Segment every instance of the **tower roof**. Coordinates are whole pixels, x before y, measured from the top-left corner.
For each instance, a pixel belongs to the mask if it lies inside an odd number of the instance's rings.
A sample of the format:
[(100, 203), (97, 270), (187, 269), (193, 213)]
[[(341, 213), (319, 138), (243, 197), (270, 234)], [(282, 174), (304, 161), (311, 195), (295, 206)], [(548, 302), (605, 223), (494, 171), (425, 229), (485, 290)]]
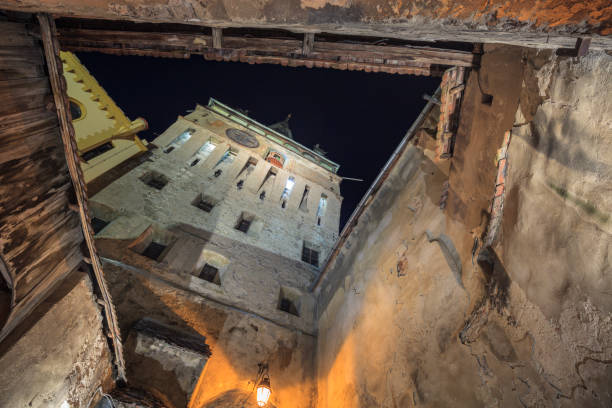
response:
[(274, 130), (291, 139), (293, 139), (293, 137), (292, 132), (290, 128), (289, 121), (292, 116), (290, 112), (287, 116), (283, 121), (275, 123), (269, 126), (269, 128)]

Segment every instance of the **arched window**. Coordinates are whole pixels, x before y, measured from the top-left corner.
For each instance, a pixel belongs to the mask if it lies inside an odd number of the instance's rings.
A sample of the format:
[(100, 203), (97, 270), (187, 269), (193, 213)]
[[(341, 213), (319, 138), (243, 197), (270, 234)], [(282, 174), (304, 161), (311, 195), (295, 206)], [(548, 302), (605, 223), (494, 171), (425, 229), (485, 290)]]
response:
[(69, 102), (69, 107), (72, 120), (72, 121), (76, 121), (82, 119), (85, 115), (85, 109), (83, 105), (78, 101), (70, 97)]

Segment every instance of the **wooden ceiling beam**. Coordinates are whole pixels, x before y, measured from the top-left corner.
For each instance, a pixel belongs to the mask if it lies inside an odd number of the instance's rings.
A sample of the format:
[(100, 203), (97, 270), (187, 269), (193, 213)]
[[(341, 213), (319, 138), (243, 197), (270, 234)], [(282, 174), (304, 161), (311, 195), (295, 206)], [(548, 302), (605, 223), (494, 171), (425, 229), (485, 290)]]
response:
[(444, 67), (459, 66), (468, 68), (474, 65), (474, 55), (470, 52), (428, 47), (402, 46), (389, 46), (354, 43), (316, 41), (314, 33), (305, 33), (303, 40), (287, 38), (268, 38), (244, 36), (223, 36), (220, 28), (213, 28), (212, 35), (193, 33), (144, 32), (73, 28), (59, 28), (59, 39), (64, 49), (72, 51), (94, 51), (122, 55), (142, 55), (177, 58), (188, 58), (191, 54), (202, 55), (207, 59), (223, 61), (240, 61), (252, 63), (269, 63), (293, 66), (319, 67), (405, 74), (432, 75), (440, 75)]

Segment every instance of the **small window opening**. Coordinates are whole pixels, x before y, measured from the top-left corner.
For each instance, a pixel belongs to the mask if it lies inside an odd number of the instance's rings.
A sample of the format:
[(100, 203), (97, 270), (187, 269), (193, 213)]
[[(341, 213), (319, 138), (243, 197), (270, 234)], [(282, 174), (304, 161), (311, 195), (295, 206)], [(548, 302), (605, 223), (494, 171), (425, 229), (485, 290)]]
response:
[(265, 201), (266, 192), (264, 191), (262, 191), (259, 196), (259, 199), (263, 201), (264, 199)]
[(317, 267), (319, 266), (319, 251), (314, 249), (312, 244), (311, 244), (306, 241), (304, 241), (302, 253), (302, 261), (306, 262)]
[(194, 129), (189, 128), (178, 136), (169, 144), (166, 147), (163, 151), (165, 152), (163, 153), (169, 153), (176, 149), (180, 147), (187, 142), (195, 131)]
[(211, 199), (200, 194), (196, 198), (192, 203), (194, 206), (206, 212), (211, 212), (215, 205), (215, 202)]
[(307, 205), (308, 196), (310, 189), (308, 185), (306, 185), (303, 193), (299, 207), (299, 209), (303, 211), (307, 211), (308, 203)]
[(147, 173), (140, 178), (145, 184), (158, 190), (162, 190), (164, 186), (168, 183), (168, 179), (160, 173), (153, 171)]
[(202, 279), (215, 284), (217, 285), (221, 285), (219, 270), (215, 267), (209, 264), (205, 264), (198, 276)]
[(230, 149), (228, 149), (214, 166), (215, 168), (221, 166), (226, 167), (232, 163), (233, 163), (237, 155), (237, 152), (233, 151)]
[(286, 182), (286, 183), (285, 187), (281, 196), (281, 203), (282, 208), (285, 208), (288, 200), (290, 196), (292, 190), (295, 184), (295, 180), (294, 177), (289, 177)]
[(81, 156), (83, 160), (88, 161), (89, 161), (99, 156), (108, 151), (113, 149), (113, 144), (110, 142), (108, 142), (86, 152)]
[(191, 163), (191, 167), (195, 166), (199, 163), (205, 160), (212, 152), (216, 147), (217, 146), (209, 141), (208, 141), (202, 145), (198, 151), (195, 154), (192, 159)]
[(214, 177), (218, 177), (222, 174), (222, 170), (221, 169), (217, 169), (214, 174)]
[(250, 157), (238, 175), (237, 178), (243, 175), (245, 179), (253, 172), (257, 164), (257, 159)]
[(238, 181), (237, 185), (237, 189), (240, 190), (243, 188), (244, 184), (244, 180), (239, 180), (241, 181)]
[(163, 253), (167, 246), (157, 242), (153, 241), (145, 248), (145, 249), (142, 253), (143, 256), (147, 257), (156, 261), (159, 261)]
[(244, 233), (247, 233), (253, 220), (253, 216), (247, 215), (246, 213), (242, 213), (235, 227), (235, 229), (240, 231)]
[(295, 291), (287, 289), (288, 288), (281, 287), (279, 297), (278, 309), (285, 312), (300, 317), (299, 308), (299, 297)]
[(82, 116), (82, 112), (81, 108), (78, 103), (70, 99), (69, 103), (69, 107), (72, 120), (75, 121), (81, 118)]
[(318, 208), (317, 213), (317, 225), (319, 226), (321, 225), (321, 221), (325, 213), (327, 205), (327, 196), (324, 194), (322, 194), (320, 199)]
[(263, 181), (258, 190), (266, 189), (273, 184), (277, 174), (277, 170), (274, 168), (270, 168), (267, 173)]
[(96, 217), (91, 218), (91, 223), (94, 233), (95, 235), (107, 226), (110, 223), (106, 221)]

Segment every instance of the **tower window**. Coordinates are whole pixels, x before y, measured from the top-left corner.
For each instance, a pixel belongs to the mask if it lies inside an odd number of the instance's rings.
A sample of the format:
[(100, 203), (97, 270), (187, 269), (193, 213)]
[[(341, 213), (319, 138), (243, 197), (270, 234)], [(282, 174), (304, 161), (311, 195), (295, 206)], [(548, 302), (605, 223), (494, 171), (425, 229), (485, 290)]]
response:
[(321, 221), (324, 215), (325, 215), (325, 211), (327, 206), (327, 196), (324, 194), (322, 194), (320, 199), (318, 208), (317, 213), (317, 225), (321, 226)]
[(319, 251), (315, 249), (313, 245), (306, 241), (304, 241), (302, 252), (302, 261), (308, 263), (317, 267), (319, 266)]
[(286, 183), (285, 187), (281, 196), (281, 204), (282, 208), (285, 208), (288, 200), (290, 196), (292, 190), (295, 184), (295, 180), (294, 177), (289, 177), (286, 182)]
[(94, 233), (95, 234), (96, 234), (106, 227), (109, 223), (108, 222), (96, 217), (91, 218), (91, 223)]
[(168, 178), (161, 174), (155, 171), (152, 171), (147, 173), (140, 178), (145, 184), (158, 190), (161, 190), (168, 182)]
[(83, 114), (82, 110), (79, 104), (75, 101), (71, 99), (69, 103), (70, 112), (72, 120), (75, 121), (81, 118)]
[(192, 167), (196, 165), (207, 158), (212, 152), (216, 147), (217, 146), (209, 141), (205, 142), (207, 143), (204, 143), (192, 158), (190, 165)]
[(249, 215), (245, 213), (242, 213), (235, 227), (235, 229), (240, 231), (244, 233), (247, 233), (249, 229), (254, 218), (252, 215)]
[(254, 170), (256, 166), (258, 161), (254, 158), (250, 157), (238, 175), (237, 178), (244, 174), (244, 178), (248, 177)]
[(173, 151), (174, 149), (178, 148), (188, 141), (191, 137), (195, 130), (190, 128), (185, 131), (178, 136), (169, 144), (168, 144), (164, 150), (164, 153), (169, 153)]
[(299, 317), (299, 296), (296, 290), (291, 289), (283, 287), (281, 287), (279, 297), (278, 309), (285, 312)]
[(153, 241), (145, 248), (145, 249), (142, 253), (143, 256), (147, 257), (156, 261), (159, 261), (163, 253), (167, 246), (157, 242)]
[(215, 205), (215, 203), (211, 198), (203, 196), (204, 195), (200, 194), (196, 198), (192, 203), (194, 206), (206, 212), (211, 212)]
[(303, 194), (299, 207), (299, 209), (303, 211), (307, 211), (308, 203), (307, 205), (308, 197), (308, 196), (310, 189), (308, 185), (306, 185), (304, 190)]
[(200, 272), (198, 276), (202, 279), (220, 286), (221, 282), (220, 281), (219, 270), (215, 267), (207, 263), (204, 266)]

